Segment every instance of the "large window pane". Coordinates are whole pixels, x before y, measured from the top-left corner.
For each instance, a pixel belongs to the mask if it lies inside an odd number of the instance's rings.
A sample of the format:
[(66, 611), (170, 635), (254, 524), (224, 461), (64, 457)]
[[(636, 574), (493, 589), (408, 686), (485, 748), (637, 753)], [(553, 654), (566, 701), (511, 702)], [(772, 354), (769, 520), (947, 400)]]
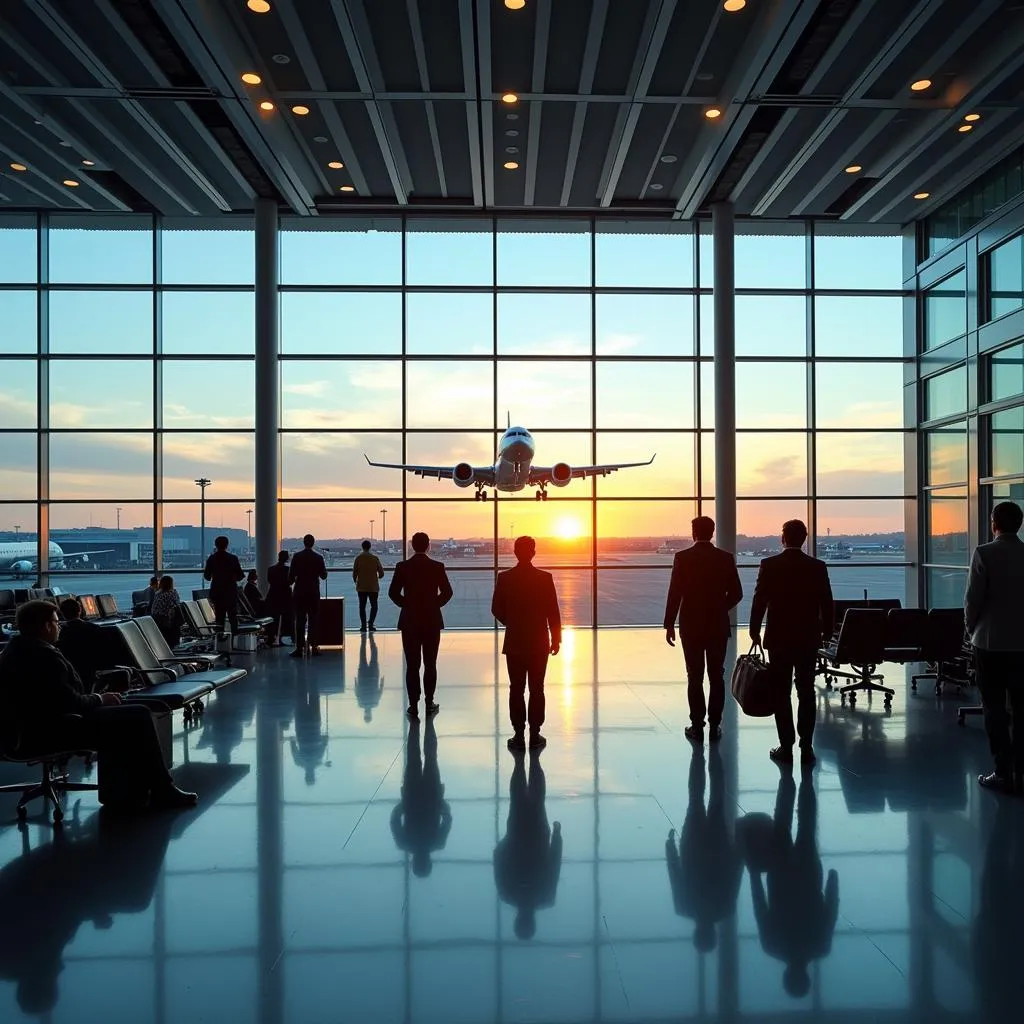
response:
[(925, 380), (925, 419), (937, 419), (965, 412), (967, 407), (967, 371), (965, 366), (961, 366)]
[(36, 500), (37, 494), (37, 434), (27, 433), (9, 433), (0, 435), (0, 446), (2, 446), (2, 475), (3, 481), (0, 497), (5, 500), (18, 499)]
[(72, 218), (52, 220), (48, 235), (49, 279), (51, 283), (88, 284), (150, 284), (153, 280), (153, 236), (150, 218), (129, 219), (117, 217), (113, 218)]
[(926, 599), (928, 608), (956, 608), (962, 606), (967, 582), (967, 569), (962, 570), (942, 568), (927, 568), (926, 573)]
[(153, 426), (153, 364), (151, 360), (72, 360), (56, 359), (50, 361), (50, 427), (55, 428), (148, 428)]
[(989, 360), (989, 400), (996, 401), (1013, 397), (1024, 393), (1024, 344), (1016, 344), (992, 354)]
[(589, 355), (591, 351), (591, 300), (589, 295), (532, 293), (506, 293), (498, 295), (497, 304), (498, 330), (498, 353), (503, 354), (561, 355)]
[[(598, 565), (670, 565), (676, 549), (686, 543), (691, 534), (691, 522), (696, 514), (693, 500), (674, 501), (617, 501), (599, 502), (597, 509), (598, 537)], [(661, 614), (643, 619), (648, 622), (659, 621), (663, 615), (665, 590), (655, 595), (655, 600), (661, 602)]]
[(409, 293), (406, 298), (407, 353), (411, 354), (476, 355), (492, 355), (494, 340), (494, 296), (489, 293)]
[(674, 362), (659, 363), (614, 361), (597, 363), (597, 426), (603, 428), (656, 428), (689, 429), (694, 426), (694, 367), (692, 363)]
[(254, 284), (255, 247), (254, 232), (248, 224), (244, 229), (240, 226), (237, 230), (179, 229), (164, 228), (160, 233), (161, 255), (161, 279), (164, 284), (250, 285)]
[(255, 367), (251, 360), (213, 360), (193, 361), (170, 359), (162, 362), (163, 388), (163, 427), (169, 429), (251, 429), (254, 425), (255, 403)]
[(967, 329), (966, 273), (962, 270), (924, 292), (925, 349), (930, 349), (965, 333)]
[(613, 294), (596, 296), (596, 350), (598, 355), (654, 355), (687, 356), (693, 354), (693, 297), (674, 295)]
[(285, 360), (281, 362), (282, 426), (291, 429), (342, 429), (392, 428), (401, 426), (401, 363), (397, 361), (295, 361)]
[(989, 256), (989, 314), (991, 319), (995, 318), (1024, 306), (1024, 235), (1019, 235), (994, 249)]
[(149, 433), (112, 433), (58, 433), (50, 435), (50, 482), (52, 499), (109, 500), (152, 500), (154, 474), (153, 435)]
[(497, 285), (502, 286), (576, 286), (587, 287), (591, 285), (591, 236), (586, 224), (569, 224), (547, 228), (539, 224), (499, 222), (497, 238)]
[(24, 504), (0, 502), (0, 542), (37, 542), (36, 524), (37, 518), (37, 507), (33, 504)]
[[(737, 295), (735, 299), (735, 342), (737, 355), (746, 357), (789, 356), (802, 357), (807, 354), (806, 329), (806, 299), (802, 296)], [(701, 306), (700, 314), (701, 354), (708, 356), (714, 356), (714, 297), (705, 295), (700, 298)]]
[[(668, 590), (671, 573), (669, 566), (645, 568), (620, 568), (604, 567), (597, 572), (598, 625), (660, 625), (664, 614), (664, 599)], [(663, 560), (671, 560), (671, 553), (655, 556)], [(689, 533), (689, 520), (684, 531)], [(602, 656), (600, 664), (605, 665), (605, 660)]]
[(428, 221), (410, 221), (406, 237), (406, 265), (407, 283), (411, 285), (477, 285), (484, 286), (493, 284), (493, 237), (490, 221), (483, 222), (477, 231), (465, 222), (449, 230), (443, 225)]
[(161, 350), (166, 354), (253, 354), (255, 350), (255, 305), (253, 292), (197, 292), (166, 292), (161, 295), (163, 333)]
[(281, 274), (281, 284), (340, 285), (398, 285), (402, 283), (402, 236), (396, 221), (369, 221), (369, 230), (297, 230), (289, 226), (280, 234)]
[[(455, 431), (448, 433), (411, 433), (407, 435), (406, 462), (413, 464), (452, 467), (461, 462), (478, 467), (493, 466), (496, 458), (495, 435), (490, 429), (485, 432)], [(451, 481), (420, 477), (407, 473), (405, 482), (407, 494), (411, 497), (428, 497), (446, 499), (473, 498), (475, 487), (460, 489)], [(389, 479), (386, 471), (378, 470), (385, 485)], [(402, 461), (379, 458), (373, 454), (374, 461)]]
[(903, 354), (903, 298), (898, 296), (816, 296), (815, 301), (815, 352), (816, 356), (883, 357), (900, 358)]
[(542, 504), (527, 495), (515, 498), (502, 497), (498, 504), (499, 565), (510, 566), (516, 562), (512, 547), (513, 538), (523, 535), (533, 536), (538, 546), (537, 565), (590, 565), (592, 560), (592, 504), (570, 485), (564, 490), (550, 492), (550, 499)]
[(821, 496), (845, 496), (901, 495), (905, 493), (904, 474), (904, 433), (843, 433), (819, 432), (816, 436), (817, 494)]
[(746, 233), (747, 225), (739, 225), (735, 238), (735, 283), (737, 288), (804, 288), (806, 284), (806, 244), (803, 225), (790, 226), (757, 224), (749, 227), (750, 233)]
[(990, 476), (1004, 476), (1024, 474), (1024, 406), (994, 414), (990, 419), (991, 435), (991, 455)]
[(968, 503), (966, 490), (961, 488), (933, 490), (926, 494), (927, 533), (925, 558), (927, 562), (953, 566), (969, 564), (968, 525)]
[(851, 548), (851, 561), (907, 561), (903, 540), (905, 521), (904, 500), (897, 498), (888, 499), (820, 500), (816, 502), (819, 554), (822, 547), (842, 541)]
[(597, 479), (597, 494), (601, 497), (688, 497), (696, 494), (695, 471), (695, 435), (689, 432), (623, 433), (601, 430), (597, 436), (597, 462), (601, 464), (639, 462), (655, 456), (654, 464), (619, 471)]
[[(743, 362), (736, 365), (736, 424), (738, 428), (803, 428), (807, 426), (806, 415), (807, 403), (806, 364), (802, 362), (786, 363)], [(705, 390), (702, 399), (705, 407), (714, 403), (714, 392)]]
[(925, 435), (926, 471), (926, 482), (931, 485), (939, 485), (964, 482), (968, 477), (968, 461), (966, 424), (960, 423), (937, 430), (928, 431)]
[(38, 279), (37, 256), (37, 235), (34, 216), (7, 215), (0, 217), (0, 283), (35, 283)]
[(903, 288), (903, 240), (901, 234), (873, 235), (859, 235), (843, 233), (827, 224), (815, 224), (814, 255), (815, 288), (823, 289), (875, 289), (898, 290)]
[(818, 363), (815, 370), (816, 386), (816, 419), (818, 427), (847, 428), (898, 428), (903, 426), (903, 366), (898, 363)]
[(498, 363), (497, 406), (500, 420), (508, 412), (512, 419), (531, 430), (590, 427), (591, 423), (591, 368), (589, 363), (577, 362), (544, 362), (508, 361)]
[[(130, 591), (145, 586), (143, 578), (123, 586), (121, 578), (89, 575), (99, 570), (151, 570), (153, 563), (153, 506), (152, 502), (112, 504), (108, 502), (84, 503), (66, 503), (56, 502), (49, 505), (50, 541), (59, 545), (62, 551), (71, 556), (63, 560), (63, 570), (69, 574), (58, 582), (64, 587), (78, 593), (114, 593), (121, 609), (131, 609)], [(55, 563), (51, 553), (51, 568), (59, 568)]]
[[(488, 568), (492, 563), (494, 542), (493, 503), (473, 501), (471, 490), (466, 490), (453, 500), (411, 501), (406, 504), (406, 530), (409, 538), (416, 531), (426, 532), (431, 539), (432, 555), (449, 565), (464, 568)], [(486, 597), (488, 614), (491, 594), (487, 593)]]
[(402, 325), (401, 293), (396, 291), (383, 293), (365, 292), (281, 292), (281, 351), (286, 354), (347, 355), (383, 354), (399, 355), (401, 351)]
[[(239, 557), (244, 567), (248, 562), (249, 537), (248, 532), (249, 518), (245, 510), (252, 508), (252, 499), (236, 502), (223, 502), (213, 499), (212, 485), (205, 506), (205, 531), (201, 526), (201, 509), (199, 501), (183, 502), (170, 501), (163, 504), (163, 568), (176, 570), (192, 567), (201, 567), (213, 549), (214, 538), (221, 534), (228, 537), (230, 550)], [(205, 589), (209, 585), (199, 577), (180, 577), (176, 576), (176, 586), (182, 596), (191, 598), (193, 589)], [(193, 485), (191, 497), (198, 494), (198, 488)]]
[[(9, 353), (36, 353), (38, 344), (37, 323), (38, 296), (35, 291), (0, 291), (0, 354)], [(0, 230), (0, 247), (3, 241), (3, 232)]]
[(598, 287), (677, 288), (692, 287), (694, 282), (693, 251), (693, 234), (688, 225), (663, 228), (635, 222), (618, 225), (614, 222), (598, 223), (595, 239), (595, 282)]
[(239, 433), (204, 433), (168, 433), (163, 435), (163, 496), (168, 499), (196, 498), (201, 491), (194, 481), (204, 477), (212, 481), (206, 492), (207, 498), (215, 501), (225, 499), (254, 499), (254, 441), (253, 434)]
[[(411, 428), (494, 428), (494, 365), (492, 361), (441, 362), (411, 361), (406, 364), (406, 425)], [(508, 411), (515, 416), (514, 407)]]
[[(808, 492), (807, 467), (807, 435), (802, 433), (738, 433), (736, 437), (736, 460), (737, 492), (740, 497), (771, 496), (805, 496)], [(708, 479), (713, 492), (714, 486), (713, 468), (714, 458), (711, 454)]]
[[(805, 500), (748, 500), (737, 501), (737, 544), (738, 560), (747, 562), (781, 551), (781, 531), (783, 523), (792, 519), (800, 519), (806, 523), (808, 516), (808, 506)], [(713, 515), (713, 511), (704, 513)]]
[(144, 354), (153, 352), (153, 293), (149, 291), (51, 291), (49, 297), (49, 336), (50, 352), (58, 354)]
[(378, 462), (400, 463), (402, 459), (401, 434), (362, 434), (324, 431), (319, 432), (283, 433), (281, 438), (282, 496), (286, 498), (311, 498), (400, 496), (402, 487), (401, 471), (380, 469), (369, 466), (364, 455)]
[(37, 367), (34, 360), (0, 360), (0, 428), (35, 428), (37, 424)]
[[(858, 559), (833, 561), (823, 554), (821, 547), (818, 554), (826, 559), (834, 599), (839, 600), (862, 600), (866, 594), (870, 600), (897, 599), (905, 603), (907, 596), (907, 567), (898, 565), (877, 565), (865, 566), (857, 564)], [(902, 560), (902, 556), (892, 556), (894, 561)], [(865, 556), (865, 560), (874, 560), (872, 556)]]

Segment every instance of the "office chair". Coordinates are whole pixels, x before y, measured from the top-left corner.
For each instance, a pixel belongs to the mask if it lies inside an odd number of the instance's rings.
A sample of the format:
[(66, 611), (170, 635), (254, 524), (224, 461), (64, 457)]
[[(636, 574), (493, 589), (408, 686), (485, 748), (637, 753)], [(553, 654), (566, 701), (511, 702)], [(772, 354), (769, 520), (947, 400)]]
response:
[(931, 609), (928, 613), (928, 626), (919, 659), (930, 665), (934, 665), (934, 669), (913, 675), (911, 681), (912, 690), (916, 691), (918, 679), (935, 679), (935, 694), (941, 696), (943, 683), (954, 683), (958, 688), (970, 684), (969, 666), (965, 663), (964, 640), (964, 622), (962, 609)]
[[(839, 678), (847, 678), (855, 681), (840, 688), (841, 704), (849, 697), (851, 706), (855, 705), (857, 691), (880, 692), (885, 695), (885, 708), (889, 711), (895, 691), (878, 683), (884, 676), (874, 671), (884, 660), (884, 637), (886, 613), (883, 609), (850, 608), (846, 613), (837, 640), (819, 651), (819, 656), (826, 662), (825, 677), (827, 690)], [(840, 665), (849, 665), (853, 671), (840, 671)]]

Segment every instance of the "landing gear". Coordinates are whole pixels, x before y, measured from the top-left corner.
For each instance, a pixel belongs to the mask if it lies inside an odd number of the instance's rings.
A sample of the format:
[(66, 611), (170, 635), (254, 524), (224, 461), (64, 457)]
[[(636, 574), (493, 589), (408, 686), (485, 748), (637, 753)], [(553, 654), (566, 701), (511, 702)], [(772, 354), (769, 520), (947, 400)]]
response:
[(474, 499), (477, 501), (488, 501), (488, 496), (487, 491), (481, 488), (475, 492)]
[(542, 501), (546, 501), (548, 497), (547, 493), (546, 488), (540, 487), (536, 493), (535, 497), (538, 502)]

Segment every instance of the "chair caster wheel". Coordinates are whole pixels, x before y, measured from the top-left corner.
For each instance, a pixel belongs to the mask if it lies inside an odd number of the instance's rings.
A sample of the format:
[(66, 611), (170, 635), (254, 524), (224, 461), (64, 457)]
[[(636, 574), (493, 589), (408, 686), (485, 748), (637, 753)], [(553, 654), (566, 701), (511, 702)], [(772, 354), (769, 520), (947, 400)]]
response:
[(17, 818), (20, 823), (24, 823), (27, 819), (27, 808), (24, 806), (17, 806)]

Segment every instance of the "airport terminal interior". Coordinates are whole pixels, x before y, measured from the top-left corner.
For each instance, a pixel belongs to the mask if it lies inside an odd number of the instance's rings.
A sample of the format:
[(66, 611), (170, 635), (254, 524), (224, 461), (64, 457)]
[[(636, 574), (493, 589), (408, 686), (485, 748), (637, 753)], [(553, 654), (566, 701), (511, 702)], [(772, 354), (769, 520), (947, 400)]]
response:
[[(221, 684), (156, 716), (175, 783), (200, 795), (194, 810), (117, 816), (88, 788), (17, 810), (18, 793), (0, 792), (0, 1020), (81, 1024), (212, 1021), (264, 1024), (704, 1021), (1017, 1022), (1024, 995), (1016, 948), (1024, 913), (1024, 799), (978, 787), (993, 767), (961, 613), (970, 564), (998, 502), (1024, 503), (1024, 3), (988, 0), (7, 0), (0, 14), (0, 648), (14, 637), (16, 607), (31, 597), (75, 597), (109, 635), (139, 636), (124, 656), (186, 684), (180, 657), (218, 659)], [(701, 514), (717, 521), (716, 543), (735, 554), (743, 590), (725, 668), (746, 652), (754, 583), (786, 520), (803, 519), (841, 611), (880, 615), (877, 655), (819, 664), (814, 767), (773, 764), (774, 718), (750, 717), (728, 695), (720, 742), (690, 742), (684, 659), (662, 628), (672, 563)], [(229, 641), (205, 618), (203, 567), (218, 535), (259, 576), (310, 532), (327, 565), (321, 657), (293, 660), (254, 615)], [(511, 753), (506, 666), (490, 597), (520, 535), (536, 538), (536, 564), (553, 575), (565, 633), (547, 674), (546, 749)], [(420, 530), (452, 580), (438, 665), (437, 715), (408, 718), (398, 611), (385, 592)], [(174, 653), (142, 629), (150, 577), (167, 575), (198, 616)], [(375, 631), (362, 630), (352, 565), (365, 540), (385, 570)], [(38, 783), (40, 767), (0, 744), (0, 787)], [(71, 781), (95, 787), (103, 760), (75, 755), (65, 765)], [(840, 693), (864, 673), (893, 693)]]

